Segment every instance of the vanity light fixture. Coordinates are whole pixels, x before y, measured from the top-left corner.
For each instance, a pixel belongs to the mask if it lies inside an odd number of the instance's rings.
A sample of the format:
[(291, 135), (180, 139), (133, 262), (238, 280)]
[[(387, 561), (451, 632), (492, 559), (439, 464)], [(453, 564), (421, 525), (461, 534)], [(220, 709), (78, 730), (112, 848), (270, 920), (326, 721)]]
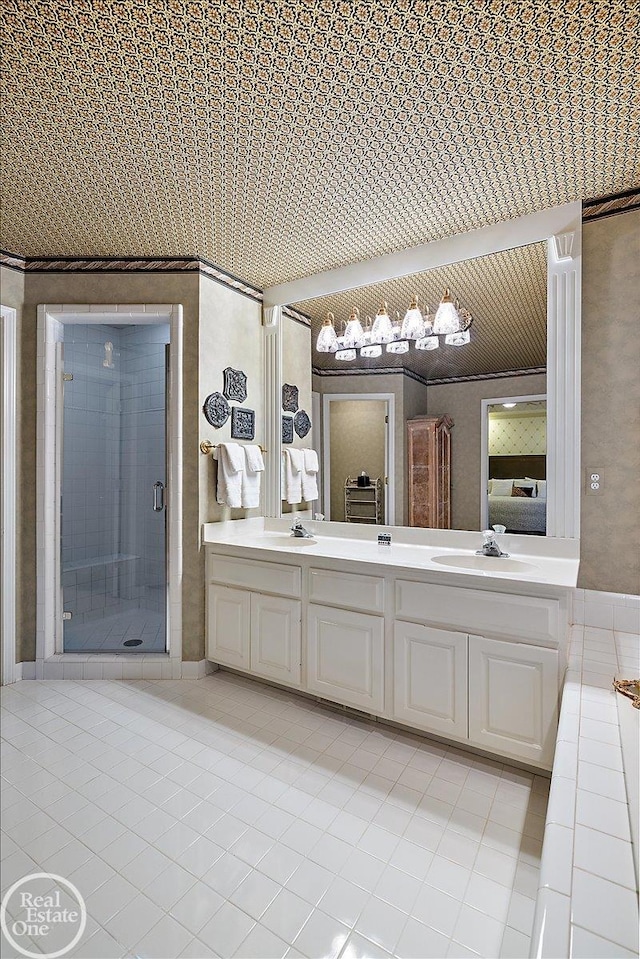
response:
[(515, 407), (516, 407), (517, 404), (515, 403), (503, 403), (502, 406), (507, 409), (511, 409)]
[(328, 312), (324, 320), (316, 342), (316, 350), (319, 352), (335, 352), (339, 346), (334, 325), (334, 313)]
[(363, 328), (359, 318), (359, 310), (355, 307), (352, 311), (344, 333), (344, 346), (347, 348), (357, 348), (364, 345), (365, 339)]
[(439, 336), (443, 336), (446, 345), (459, 347), (468, 344), (471, 340), (469, 329), (473, 321), (472, 315), (455, 300), (447, 288), (435, 316), (431, 316), (427, 306), (424, 316), (419, 307), (417, 294), (413, 295), (402, 322), (397, 312), (395, 321), (391, 321), (386, 300), (382, 303), (373, 322), (367, 317), (364, 327), (360, 320), (358, 309), (354, 307), (343, 334), (336, 336), (333, 312), (327, 314), (317, 339), (316, 348), (319, 352), (330, 352), (335, 354), (337, 360), (349, 362), (355, 359), (357, 349), (364, 358), (376, 358), (382, 355), (384, 345), (388, 353), (403, 354), (408, 352), (412, 343), (416, 350), (429, 351), (438, 349), (440, 345)]
[(347, 362), (355, 360), (356, 356), (356, 350), (352, 348), (346, 349), (341, 349), (335, 352), (335, 356), (336, 360)]
[(394, 339), (394, 335), (391, 320), (388, 313), (388, 309), (386, 301), (381, 304), (374, 321), (371, 333), (371, 341), (374, 343), (389, 343)]
[(418, 306), (417, 299), (417, 294), (414, 294), (404, 317), (401, 328), (401, 339), (414, 341), (422, 338), (426, 335), (425, 321)]
[(436, 311), (433, 324), (433, 333), (438, 335), (447, 334), (451, 334), (459, 332), (463, 329), (463, 321), (458, 311), (448, 288), (446, 288), (444, 295)]

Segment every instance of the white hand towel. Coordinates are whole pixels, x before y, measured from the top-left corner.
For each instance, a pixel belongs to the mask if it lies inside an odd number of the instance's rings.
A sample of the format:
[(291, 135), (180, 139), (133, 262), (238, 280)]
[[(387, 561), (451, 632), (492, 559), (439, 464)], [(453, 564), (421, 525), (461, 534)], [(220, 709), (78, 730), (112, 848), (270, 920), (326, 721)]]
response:
[(314, 449), (308, 448), (303, 449), (304, 464), (304, 468), (307, 473), (318, 473), (319, 469), (319, 464), (317, 452)]
[(302, 497), (305, 502), (312, 502), (318, 499), (317, 475), (319, 466), (316, 452), (312, 449), (302, 449), (304, 468), (302, 472), (301, 487)]
[(301, 469), (302, 465), (302, 455), (300, 450), (286, 449), (284, 458), (285, 478), (284, 486), (286, 502), (291, 505), (300, 503), (302, 499), (301, 483), (302, 475)]
[(260, 449), (257, 445), (249, 445), (244, 447), (244, 451), (246, 463), (241, 475), (241, 492), (242, 506), (245, 508), (255, 508), (260, 506), (260, 494), (261, 472), (264, 471), (264, 463)]
[(243, 448), (237, 443), (222, 443), (213, 452), (213, 457), (218, 462), (217, 477), (217, 500), (219, 504), (235, 508), (242, 507), (242, 493), (241, 488), (245, 462)]
[(250, 444), (244, 447), (246, 462), (246, 468), (254, 472), (259, 472), (264, 471), (265, 467), (261, 449), (258, 445)]

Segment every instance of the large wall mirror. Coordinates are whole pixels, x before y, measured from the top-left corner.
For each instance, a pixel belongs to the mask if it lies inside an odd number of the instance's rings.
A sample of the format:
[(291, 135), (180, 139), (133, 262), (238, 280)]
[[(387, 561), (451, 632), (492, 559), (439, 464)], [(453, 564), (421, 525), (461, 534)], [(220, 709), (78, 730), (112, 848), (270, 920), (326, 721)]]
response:
[[(298, 320), (285, 314), (281, 320), (282, 380), (300, 386), (300, 403), (310, 410), (312, 427), (304, 439), (289, 431), (282, 448), (309, 447), (318, 456), (317, 500), (287, 503), (286, 470), (282, 470), (281, 512), (310, 509), (336, 522), (446, 527), (474, 531), (498, 522), (515, 533), (578, 537), (578, 518), (575, 507), (579, 489), (579, 332), (580, 214), (576, 204), (549, 211), (548, 226), (554, 226), (562, 209), (568, 229), (558, 236), (541, 221), (531, 233), (535, 242), (523, 243), (514, 220), (511, 248), (505, 233), (486, 255), (450, 256), (444, 265), (351, 287), (334, 290), (322, 296), (303, 296), (286, 302)], [(391, 349), (355, 351), (348, 360), (316, 348), (319, 331), (329, 315), (338, 336), (344, 336), (346, 324), (356, 312), (364, 329), (371, 328), (384, 303), (392, 325), (398, 327), (415, 297), (421, 313), (433, 317), (446, 288), (471, 320), (467, 342), (456, 343), (441, 335), (416, 349), (416, 341), (394, 340)], [(416, 504), (424, 491), (425, 475), (412, 466), (422, 443), (440, 444), (444, 462), (434, 462), (450, 486), (450, 501), (432, 513)], [(332, 285), (331, 274), (289, 285), (301, 292)], [(473, 254), (468, 235), (456, 239)]]

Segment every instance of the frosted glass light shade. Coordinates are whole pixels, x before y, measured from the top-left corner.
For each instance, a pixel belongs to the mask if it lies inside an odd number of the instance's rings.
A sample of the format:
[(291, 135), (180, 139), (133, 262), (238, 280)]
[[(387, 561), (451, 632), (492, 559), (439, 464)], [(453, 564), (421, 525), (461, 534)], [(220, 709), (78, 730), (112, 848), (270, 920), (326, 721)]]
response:
[(391, 320), (387, 312), (383, 308), (376, 316), (373, 325), (371, 335), (371, 341), (377, 343), (390, 343), (394, 338), (393, 330)]
[(360, 350), (360, 356), (370, 358), (375, 358), (379, 357), (382, 353), (382, 346), (379, 344), (370, 344), (363, 346)]
[(316, 350), (319, 352), (335, 352), (338, 348), (338, 343), (333, 321), (333, 314), (329, 313), (324, 320), (316, 342)]
[(415, 341), (415, 348), (419, 350), (424, 350), (428, 351), (438, 349), (439, 347), (439, 341), (437, 336), (428, 336)]
[(344, 343), (347, 348), (360, 347), (364, 342), (364, 331), (358, 315), (358, 311), (354, 310), (351, 315), (346, 327), (344, 335)]
[(386, 349), (388, 353), (400, 354), (405, 353), (409, 350), (409, 342), (406, 340), (397, 340), (387, 344)]
[(449, 334), (445, 336), (445, 345), (462, 346), (468, 344), (470, 341), (470, 332), (467, 330), (461, 332)]
[(352, 361), (356, 359), (356, 353), (355, 349), (340, 349), (335, 354), (335, 359), (341, 361), (347, 362)]
[(401, 329), (401, 339), (416, 340), (422, 338), (425, 334), (425, 321), (414, 299), (412, 301), (404, 317)]
[(436, 311), (433, 324), (433, 333), (439, 335), (456, 333), (461, 331), (463, 324), (460, 316), (451, 297), (449, 289), (446, 290), (441, 302)]

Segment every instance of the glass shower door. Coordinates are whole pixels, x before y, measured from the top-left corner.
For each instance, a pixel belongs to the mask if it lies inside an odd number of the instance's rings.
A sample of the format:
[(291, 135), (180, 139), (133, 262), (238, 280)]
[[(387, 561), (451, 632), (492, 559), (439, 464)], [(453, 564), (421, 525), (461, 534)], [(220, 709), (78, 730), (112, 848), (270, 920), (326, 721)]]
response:
[(64, 652), (164, 652), (166, 648), (167, 606), (165, 486), (166, 480), (166, 359), (169, 330), (165, 324), (136, 325), (66, 324), (64, 330), (64, 380), (61, 521), (61, 563), (64, 633)]

